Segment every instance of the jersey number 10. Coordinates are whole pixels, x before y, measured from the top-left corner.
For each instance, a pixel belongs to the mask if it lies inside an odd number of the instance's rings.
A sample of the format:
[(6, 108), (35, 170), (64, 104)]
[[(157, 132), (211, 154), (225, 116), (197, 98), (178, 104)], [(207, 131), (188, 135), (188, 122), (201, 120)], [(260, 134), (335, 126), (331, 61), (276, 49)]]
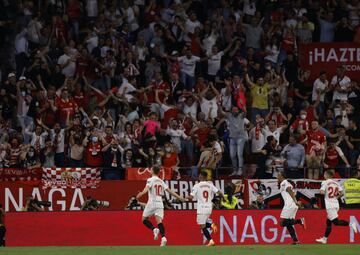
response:
[(162, 192), (162, 186), (160, 185), (155, 185), (154, 187), (156, 192), (156, 196), (161, 196)]

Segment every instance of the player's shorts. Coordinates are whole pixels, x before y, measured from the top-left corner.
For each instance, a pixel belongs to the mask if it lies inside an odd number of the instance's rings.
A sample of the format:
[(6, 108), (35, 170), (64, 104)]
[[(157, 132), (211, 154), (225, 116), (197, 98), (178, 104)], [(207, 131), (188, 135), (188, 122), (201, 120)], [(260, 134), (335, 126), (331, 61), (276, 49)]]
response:
[(197, 214), (197, 224), (200, 225), (205, 225), (210, 217), (211, 214)]
[(156, 216), (162, 219), (164, 218), (164, 210), (165, 209), (161, 208), (151, 205), (147, 204), (143, 212), (143, 217), (147, 217)]
[(327, 213), (327, 219), (331, 220), (331, 221), (339, 217), (338, 216), (339, 207), (334, 207), (336, 208), (330, 208), (326, 209)]
[(281, 212), (280, 218), (287, 219), (295, 219), (296, 214), (298, 209), (298, 207), (284, 207)]

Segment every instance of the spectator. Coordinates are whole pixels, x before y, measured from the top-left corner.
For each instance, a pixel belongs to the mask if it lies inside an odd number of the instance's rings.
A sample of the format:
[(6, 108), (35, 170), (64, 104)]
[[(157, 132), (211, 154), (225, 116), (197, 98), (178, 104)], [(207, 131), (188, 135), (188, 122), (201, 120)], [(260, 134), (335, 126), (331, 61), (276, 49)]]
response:
[(251, 209), (261, 210), (268, 209), (268, 205), (265, 202), (264, 196), (262, 195), (258, 195), (256, 199), (256, 201), (253, 201), (250, 206), (250, 210)]
[(116, 140), (112, 140), (112, 141), (102, 148), (103, 158), (103, 165), (105, 169), (102, 170), (102, 179), (109, 180), (123, 180), (125, 177), (125, 173), (123, 169), (121, 167), (121, 160), (122, 156), (120, 148), (117, 141)]
[(292, 134), (289, 137), (289, 144), (284, 147), (281, 153), (281, 156), (285, 159), (284, 164), (285, 172), (287, 177), (290, 178), (304, 178), (304, 174), (303, 169), (305, 165), (305, 151), (304, 147), (300, 144), (297, 143), (297, 139), (296, 135)]

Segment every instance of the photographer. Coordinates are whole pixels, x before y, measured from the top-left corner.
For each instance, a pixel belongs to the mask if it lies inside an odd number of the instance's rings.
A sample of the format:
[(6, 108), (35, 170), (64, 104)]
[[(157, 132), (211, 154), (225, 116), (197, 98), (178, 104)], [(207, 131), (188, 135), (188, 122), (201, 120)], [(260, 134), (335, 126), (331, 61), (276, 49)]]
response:
[(96, 200), (90, 196), (89, 195), (86, 199), (86, 200), (82, 206), (81, 205), (81, 210), (84, 211), (95, 211), (100, 209), (100, 207), (104, 207), (108, 208), (110, 205), (111, 204), (107, 201), (104, 201)]
[(51, 206), (51, 202), (47, 201), (40, 201), (35, 198), (31, 197), (33, 196), (28, 196), (26, 199), (26, 205), (23, 209), (23, 211), (30, 212), (37, 212), (44, 211), (44, 208), (42, 207), (49, 207)]
[(5, 237), (6, 229), (4, 224), (4, 220), (5, 212), (3, 209), (2, 204), (0, 204), (0, 247), (3, 246), (5, 246)]
[(238, 200), (234, 195), (234, 187), (232, 184), (228, 184), (225, 188), (225, 192), (223, 200), (221, 201), (221, 205), (223, 209), (239, 209), (238, 206)]

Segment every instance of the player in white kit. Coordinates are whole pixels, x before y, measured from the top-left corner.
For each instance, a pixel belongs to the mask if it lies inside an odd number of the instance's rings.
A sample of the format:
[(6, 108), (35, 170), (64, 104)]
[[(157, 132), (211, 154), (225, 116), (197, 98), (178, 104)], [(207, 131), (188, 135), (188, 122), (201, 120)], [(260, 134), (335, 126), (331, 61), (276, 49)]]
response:
[(215, 234), (217, 231), (217, 227), (215, 223), (209, 223), (208, 221), (212, 212), (212, 201), (215, 194), (222, 196), (220, 197), (225, 197), (219, 189), (214, 186), (212, 182), (206, 181), (208, 176), (206, 171), (201, 171), (199, 177), (200, 182), (195, 185), (194, 186), (191, 193), (187, 198), (188, 200), (192, 200), (195, 198), (197, 201), (197, 223), (201, 228), (204, 235), (209, 242), (208, 242), (207, 246), (214, 246), (215, 244), (208, 230), (209, 228), (213, 228), (212, 229)]
[(356, 234), (358, 232), (355, 223), (351, 223), (351, 224), (347, 221), (338, 219), (339, 204), (338, 200), (343, 194), (343, 190), (339, 183), (333, 180), (332, 181), (333, 176), (333, 172), (331, 170), (327, 170), (324, 175), (325, 181), (322, 182), (320, 190), (320, 193), (325, 195), (325, 206), (327, 214), (327, 217), (325, 234), (322, 238), (316, 239), (316, 242), (325, 244), (327, 243), (327, 239), (331, 232), (332, 228), (332, 224), (339, 226), (350, 226)]
[[(145, 194), (148, 193), (148, 201), (145, 207), (142, 217), (142, 221), (144, 225), (153, 231), (154, 236), (154, 240), (157, 240), (160, 232), (162, 237), (160, 246), (166, 246), (167, 240), (165, 236), (165, 229), (162, 221), (164, 217), (164, 207), (162, 197), (164, 195), (164, 191), (166, 191), (184, 203), (185, 199), (176, 193), (169, 189), (165, 183), (158, 176), (160, 169), (159, 167), (152, 167), (152, 177), (148, 179), (145, 187), (143, 191), (138, 194), (136, 198), (139, 199)], [(156, 221), (158, 226), (156, 229), (149, 220), (150, 216), (155, 216)]]
[(306, 230), (305, 218), (295, 219), (298, 208), (301, 203), (297, 201), (295, 194), (293, 190), (293, 186), (285, 178), (284, 173), (280, 172), (277, 177), (280, 190), (282, 197), (284, 201), (284, 206), (281, 213), (280, 218), (280, 224), (282, 227), (286, 227), (291, 236), (293, 240), (293, 244), (300, 244), (295, 231), (294, 225), (299, 224)]

